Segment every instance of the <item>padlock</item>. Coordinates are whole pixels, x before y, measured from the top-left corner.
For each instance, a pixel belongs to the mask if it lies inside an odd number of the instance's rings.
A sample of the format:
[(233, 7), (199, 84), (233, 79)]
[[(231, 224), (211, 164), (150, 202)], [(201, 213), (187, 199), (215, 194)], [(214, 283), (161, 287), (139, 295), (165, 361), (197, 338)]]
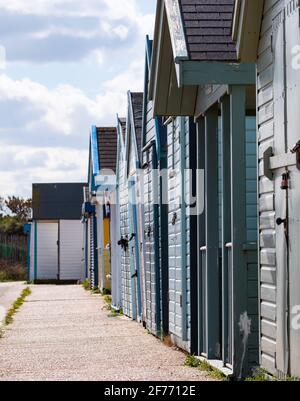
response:
[(288, 190), (289, 188), (289, 175), (288, 173), (284, 173), (282, 176), (281, 189), (284, 190)]

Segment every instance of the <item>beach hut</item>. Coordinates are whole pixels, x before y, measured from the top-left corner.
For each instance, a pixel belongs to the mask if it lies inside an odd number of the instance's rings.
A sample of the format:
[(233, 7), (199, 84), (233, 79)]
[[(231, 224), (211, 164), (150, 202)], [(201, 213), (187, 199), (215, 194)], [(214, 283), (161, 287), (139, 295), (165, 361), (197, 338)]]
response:
[(300, 117), (298, 112), (300, 104), (300, 56), (299, 1), (295, 0), (262, 1), (258, 0), (252, 1), (236, 1), (233, 32), (237, 45), (237, 50), (240, 61), (244, 63), (255, 62), (257, 66), (257, 94), (259, 183), (259, 243), (260, 255), (259, 259), (260, 303), (260, 366), (273, 375), (284, 378), (288, 375), (300, 377), (300, 307), (299, 231), (300, 179), (300, 138), (299, 131)]
[(139, 172), (141, 165), (140, 157), (141, 153), (142, 124), (143, 108), (143, 93), (128, 92), (128, 107), (125, 138), (123, 130), (121, 128), (119, 136), (121, 140), (120, 150), (118, 153), (118, 197), (120, 204), (120, 230), (121, 237), (119, 241), (119, 245), (122, 250), (121, 262), (122, 288), (122, 303), (124, 314), (139, 322), (143, 322), (142, 291), (142, 260), (141, 256), (142, 240), (141, 232), (142, 228), (142, 207), (141, 203), (142, 195), (141, 191), (142, 189)]
[(97, 127), (93, 126), (91, 131), (90, 144), (88, 192), (86, 201), (83, 207), (83, 219), (88, 228), (87, 230), (88, 238), (86, 242), (88, 245), (88, 277), (91, 281), (92, 288), (98, 287), (102, 293), (107, 293), (111, 292), (111, 237), (115, 238), (116, 235), (114, 222), (117, 217), (114, 194), (116, 183), (115, 176), (116, 168), (117, 146), (117, 131), (115, 127)]
[(83, 192), (85, 184), (81, 183), (75, 184), (58, 184), (33, 184), (33, 220), (31, 224), (30, 237), (30, 262), (29, 277), (31, 281), (38, 282), (54, 282), (58, 281), (69, 282), (74, 282), (81, 281), (85, 278), (84, 267), (84, 258), (82, 246), (83, 230), (81, 223), (81, 206), (83, 202)]
[(143, 252), (142, 256), (144, 261), (144, 277), (143, 281), (144, 307), (145, 326), (151, 333), (159, 337), (168, 335), (169, 331), (169, 303), (168, 299), (169, 295), (168, 276), (168, 248), (166, 245), (168, 241), (168, 208), (166, 200), (167, 198), (167, 187), (163, 185), (163, 173), (167, 166), (167, 129), (160, 117), (153, 118), (152, 101), (149, 100), (148, 91), (152, 58), (152, 42), (147, 36), (146, 41), (145, 74), (143, 116), (142, 149), (143, 189), (143, 198), (144, 212), (142, 217), (144, 229), (143, 232)]
[[(169, 263), (176, 263), (176, 274), (173, 285), (176, 305), (168, 305), (176, 311), (170, 331), (175, 343), (206, 360), (226, 373), (239, 378), (247, 375), (252, 368), (258, 365), (258, 280), (257, 257), (257, 203), (256, 192), (257, 184), (255, 146), (256, 140), (255, 67), (253, 63), (239, 63), (235, 43), (232, 37), (235, 1), (211, 2), (204, 0), (158, 0), (149, 90), (155, 116), (164, 116), (169, 127), (168, 149), (170, 197), (174, 188), (181, 188), (181, 202), (171, 202), (176, 206), (169, 208), (169, 225), (173, 226), (173, 249), (169, 246)], [(177, 173), (189, 167), (193, 172), (194, 156), (196, 160), (197, 173), (189, 175), (190, 181)], [(188, 190), (188, 202), (182, 198)], [(192, 238), (190, 247), (186, 241)], [(194, 215), (196, 209), (196, 230)]]
[(117, 115), (117, 148), (116, 171), (116, 184), (114, 193), (115, 205), (115, 213), (116, 217), (112, 222), (114, 226), (111, 237), (111, 261), (112, 265), (111, 269), (112, 285), (112, 306), (114, 310), (119, 311), (123, 310), (122, 303), (122, 249), (120, 245), (121, 231), (121, 209), (126, 205), (121, 205), (121, 195), (120, 188), (122, 188), (124, 167), (125, 155), (126, 118), (121, 118)]

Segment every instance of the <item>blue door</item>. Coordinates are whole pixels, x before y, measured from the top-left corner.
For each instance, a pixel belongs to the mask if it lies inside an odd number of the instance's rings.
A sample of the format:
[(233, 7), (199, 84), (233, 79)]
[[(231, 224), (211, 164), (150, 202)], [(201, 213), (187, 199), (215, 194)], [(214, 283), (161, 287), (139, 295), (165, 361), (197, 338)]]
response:
[(129, 236), (130, 267), (131, 279), (131, 286), (132, 308), (132, 319), (140, 321), (142, 320), (142, 313), (141, 290), (140, 263), (139, 239), (138, 236), (138, 216), (136, 200), (136, 181), (132, 179), (129, 179), (128, 187), (129, 193)]

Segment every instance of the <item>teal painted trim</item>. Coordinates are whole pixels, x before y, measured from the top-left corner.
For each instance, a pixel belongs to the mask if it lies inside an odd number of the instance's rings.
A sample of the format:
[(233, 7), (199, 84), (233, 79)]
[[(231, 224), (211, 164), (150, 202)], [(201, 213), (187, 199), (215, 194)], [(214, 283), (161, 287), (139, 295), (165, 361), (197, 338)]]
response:
[[(161, 246), (161, 263), (160, 267), (161, 275), (161, 282), (162, 304), (162, 314), (161, 318), (163, 335), (166, 336), (169, 334), (169, 251), (168, 246)], [(161, 243), (162, 245), (166, 243), (167, 245), (168, 237), (168, 205), (163, 202), (164, 197), (167, 189), (163, 185), (163, 179), (164, 178), (160, 177), (160, 221)], [(160, 154), (160, 172), (168, 168), (167, 152), (163, 150)]]
[(156, 145), (155, 149), (158, 161), (160, 159), (161, 149), (161, 127), (160, 122), (158, 117), (155, 117), (155, 134), (156, 132), (155, 139)]
[(34, 281), (36, 281), (38, 277), (37, 257), (37, 223), (35, 220), (34, 227)]
[[(134, 232), (136, 233), (135, 242), (135, 262), (137, 274), (137, 288), (138, 314), (141, 321), (142, 319), (142, 304), (141, 283), (141, 277), (140, 258), (139, 241), (138, 218), (137, 207), (135, 203), (136, 199), (134, 195), (134, 204), (132, 205), (133, 221)], [(132, 189), (134, 192), (135, 188), (133, 185)]]
[(29, 225), (28, 230), (28, 235), (27, 252), (28, 252), (27, 259), (27, 278), (29, 282), (30, 280), (30, 275), (31, 257), (31, 241), (32, 229), (31, 225)]
[(89, 252), (88, 248), (89, 242), (88, 235), (89, 237), (88, 221), (86, 221), (85, 224), (85, 279), (88, 279), (89, 275), (89, 265), (88, 267), (89, 261)]
[(186, 187), (185, 183), (186, 155), (186, 136), (187, 134), (185, 128), (185, 117), (181, 117), (180, 122), (180, 135), (181, 157), (181, 264), (182, 286), (182, 340), (187, 342), (187, 276), (187, 226), (186, 221), (187, 217), (186, 214), (185, 193)]
[(246, 196), (241, 196), (241, 194), (246, 194), (246, 124), (246, 88), (243, 86), (233, 86), (230, 93), (231, 133), (231, 226), (232, 260), (233, 298), (233, 342), (234, 346), (233, 355), (233, 370), (235, 377), (240, 378), (247, 376), (248, 364), (248, 349), (243, 342), (239, 324), (242, 317), (248, 309), (247, 294), (248, 289), (247, 282), (248, 277), (247, 272), (247, 256), (243, 248), (247, 240), (246, 211)]
[(98, 145), (97, 130), (96, 126), (93, 126), (91, 130), (91, 153), (92, 173), (92, 177), (90, 177), (92, 186), (92, 190), (96, 190), (95, 178), (100, 172), (100, 165), (98, 149)]
[[(204, 275), (203, 272), (205, 268), (205, 264), (203, 263), (202, 252), (200, 251), (200, 247), (204, 246), (206, 242), (206, 234), (205, 230), (206, 218), (205, 212), (198, 215), (197, 228), (198, 268), (197, 286), (197, 290), (196, 294), (191, 294), (198, 297), (198, 356), (206, 352), (206, 340), (205, 336), (206, 326), (205, 317), (206, 315), (205, 310), (205, 306), (204, 297), (206, 293), (204, 290), (206, 284), (203, 279)], [(197, 121), (197, 169), (205, 171), (205, 120), (203, 116)], [(199, 187), (197, 189), (197, 196), (201, 196)]]
[[(159, 240), (160, 236), (159, 231), (159, 207), (155, 199), (154, 206), (154, 239), (155, 255), (156, 289), (156, 323), (158, 335), (161, 335), (162, 324), (161, 317), (161, 303), (160, 299), (161, 295), (161, 273), (159, 255), (159, 245), (160, 247)], [(157, 152), (155, 142), (153, 142), (153, 155), (152, 159), (154, 174), (157, 174), (158, 165)], [(159, 184), (158, 181), (158, 177), (152, 177), (155, 186), (157, 189)]]
[(94, 283), (95, 287), (98, 287), (99, 283), (99, 272), (98, 253), (98, 244), (97, 225), (97, 220), (96, 216), (93, 216), (92, 221), (93, 226), (94, 242)]
[(220, 279), (219, 258), (219, 184), (218, 175), (219, 177), (218, 149), (218, 105), (216, 104), (206, 112), (205, 117), (205, 174), (206, 217), (206, 259), (204, 269), (206, 269), (206, 299), (206, 354), (208, 359), (218, 359), (220, 356), (220, 320), (221, 315), (220, 306), (220, 287), (219, 283)]
[(222, 318), (223, 322), (222, 329), (222, 358), (225, 364), (226, 363), (232, 364), (232, 323), (230, 301), (232, 296), (229, 292), (230, 275), (231, 273), (230, 269), (231, 267), (228, 262), (229, 260), (229, 251), (226, 245), (231, 242), (231, 188), (230, 165), (230, 159), (231, 155), (230, 148), (230, 99), (228, 94), (221, 99), (221, 105), (222, 143), (222, 227), (222, 306)]
[(256, 81), (256, 67), (254, 63), (229, 63), (223, 62), (185, 61), (180, 64), (182, 80), (182, 85), (205, 85), (209, 84), (230, 85), (255, 85)]
[(149, 58), (148, 51), (149, 43), (148, 45), (149, 39), (148, 35), (146, 38), (146, 50), (145, 61), (144, 82), (144, 93), (145, 95), (143, 101), (143, 115), (142, 136), (142, 149), (146, 144), (147, 124), (147, 119), (148, 91), (149, 71)]
[[(132, 313), (132, 319), (136, 321), (137, 311), (137, 306), (136, 302), (137, 298), (135, 282), (135, 278), (134, 276), (136, 272), (134, 260), (132, 253), (131, 247), (131, 243), (129, 243), (130, 266), (131, 282), (131, 291)], [(133, 205), (132, 205), (129, 200), (128, 210), (129, 218), (129, 228), (131, 232), (130, 235), (131, 237), (131, 233), (134, 233), (133, 220)], [(134, 184), (133, 182), (129, 180), (128, 183), (128, 191), (132, 199), (133, 190), (134, 188)]]

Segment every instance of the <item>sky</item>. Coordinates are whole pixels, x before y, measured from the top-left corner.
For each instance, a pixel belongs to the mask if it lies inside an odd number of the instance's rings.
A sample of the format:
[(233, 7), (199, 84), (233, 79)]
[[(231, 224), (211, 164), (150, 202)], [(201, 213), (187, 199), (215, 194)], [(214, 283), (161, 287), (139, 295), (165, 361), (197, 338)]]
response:
[(125, 117), (127, 90), (142, 91), (143, 86), (145, 34), (153, 35), (156, 0), (0, 0), (0, 197), (10, 195), (30, 197), (32, 183), (47, 182), (79, 182), (87, 180), (89, 134), (91, 125), (104, 126), (116, 126), (116, 113)]

